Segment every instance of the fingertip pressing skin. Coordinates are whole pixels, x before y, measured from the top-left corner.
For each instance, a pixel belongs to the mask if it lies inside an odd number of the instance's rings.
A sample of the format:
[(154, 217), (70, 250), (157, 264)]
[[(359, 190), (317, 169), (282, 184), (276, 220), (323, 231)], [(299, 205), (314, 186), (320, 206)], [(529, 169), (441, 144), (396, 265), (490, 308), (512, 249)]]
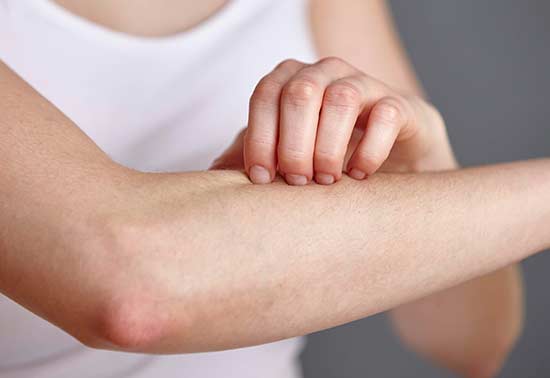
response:
[(330, 84), (325, 91), (321, 111), (316, 142), (314, 160), (314, 166), (316, 181), (321, 184), (330, 185), (341, 178), (346, 153), (355, 125), (357, 119), (361, 111), (362, 96), (361, 92), (349, 78), (345, 80), (338, 80)]
[(248, 126), (244, 139), (244, 165), (251, 181), (256, 184), (263, 184), (270, 183), (275, 175), (277, 164), (277, 146), (279, 135), (279, 100), (283, 86), (304, 64), (293, 60), (286, 60), (281, 63), (270, 73), (260, 80), (253, 93), (250, 100)]
[(399, 134), (407, 125), (406, 105), (401, 97), (378, 81), (358, 71), (337, 58), (327, 58), (311, 65), (293, 61), (282, 62), (276, 69), (261, 80), (253, 93), (250, 104), (249, 125), (244, 148), (244, 163), (252, 183), (263, 184), (270, 183), (278, 170), (289, 185), (305, 185), (312, 180), (323, 185), (331, 185), (341, 178), (347, 151), (353, 131), (361, 117), (365, 116), (366, 126), (364, 136), (353, 152), (347, 170), (352, 178), (362, 180), (376, 172), (388, 157)]
[(267, 184), (271, 182), (272, 180), (270, 172), (265, 168), (259, 165), (253, 165), (249, 170), (249, 176), (251, 180), (254, 184)]
[(335, 182), (335, 178), (333, 175), (324, 173), (316, 173), (315, 176), (315, 180), (318, 184), (325, 185), (330, 185), (334, 183)]
[[(325, 93), (331, 83), (344, 75), (350, 75), (356, 71), (338, 58), (326, 58), (313, 65), (304, 67), (289, 80), (283, 88), (280, 100), (280, 137), (278, 149), (278, 157), (279, 169), (289, 185), (304, 185), (313, 178), (320, 184), (329, 185), (336, 181), (341, 175), (342, 163), (335, 169), (340, 154), (342, 161), (349, 137), (341, 143), (335, 140), (329, 142), (326, 149), (333, 152), (329, 158), (324, 160), (330, 163), (326, 166), (319, 166), (318, 149), (315, 142), (319, 139), (318, 131)], [(342, 144), (342, 153), (333, 148)]]
[(292, 174), (286, 174), (284, 177), (287, 183), (291, 185), (297, 186), (301, 186), (306, 185), (309, 181), (307, 177), (302, 175)]
[(362, 180), (366, 178), (367, 178), (367, 174), (361, 170), (357, 168), (353, 168), (349, 171), (348, 175), (353, 178), (357, 180)]
[(308, 182), (312, 176), (312, 162), (314, 151), (314, 143), (317, 132), (317, 127), (322, 98), (323, 85), (318, 81), (313, 74), (306, 74), (303, 69), (288, 81), (283, 88), (280, 101), (280, 136), (278, 148), (278, 155), (279, 169), (286, 179), (289, 184), (299, 183), (303, 182), (305, 176)]

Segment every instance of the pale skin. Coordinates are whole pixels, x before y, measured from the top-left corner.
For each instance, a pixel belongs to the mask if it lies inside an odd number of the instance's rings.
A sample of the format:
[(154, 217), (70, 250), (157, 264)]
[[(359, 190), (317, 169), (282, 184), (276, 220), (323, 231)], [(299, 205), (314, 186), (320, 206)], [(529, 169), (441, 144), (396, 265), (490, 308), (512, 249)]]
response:
[[(297, 188), (283, 184), (279, 178), (272, 185), (256, 186), (238, 171), (171, 174), (146, 174), (130, 171), (112, 162), (75, 126), (2, 65), (0, 72), (1, 153), (4, 158), (0, 173), (1, 187), (0, 291), (92, 346), (135, 351), (174, 353), (245, 346), (303, 334), (351, 321), (439, 291), (441, 292), (394, 311), (397, 328), (408, 343), (447, 367), (467, 376), (492, 376), (513, 343), (519, 329), (521, 296), (516, 271), (510, 268), (460, 286), (454, 286), (508, 265), (549, 246), (549, 162), (544, 160), (434, 174), (393, 175), (381, 172), (362, 182), (343, 177), (332, 186), (309, 185)], [(350, 65), (412, 95), (418, 87), (397, 42), (387, 33), (376, 34), (389, 39), (383, 54), (404, 58), (387, 60), (387, 65), (362, 56), (362, 51), (376, 51), (376, 41), (354, 30), (346, 38), (361, 36), (364, 49), (337, 51), (336, 43), (331, 44), (317, 24), (318, 40), (328, 41), (320, 51), (346, 59)], [(422, 166), (422, 170), (455, 169), (451, 152), (446, 167)], [(314, 7), (312, 15), (330, 11), (330, 0)], [(383, 8), (374, 8), (364, 14), (377, 14), (376, 20), (384, 20)], [(371, 27), (388, 28), (386, 21), (368, 22)], [(190, 24), (200, 22), (204, 15), (197, 15)], [(28, 275), (36, 278), (30, 282), (20, 279)]]
[[(322, 184), (329, 184), (341, 178), (342, 167), (358, 180), (372, 174), (383, 164), (383, 171), (434, 171), (458, 168), (442, 124), (438, 122), (429, 122), (418, 114), (416, 123), (413, 108), (422, 112), (414, 96), (423, 94), (403, 50), (383, 1), (350, 1), (344, 6), (338, 2), (325, 1), (312, 3), (312, 22), (321, 55), (344, 57), (356, 67), (332, 61), (300, 66), (298, 62), (284, 62), (260, 81), (251, 100), (249, 126), (244, 145), (245, 156), (243, 163), (253, 182), (263, 183), (274, 177), (277, 170), (289, 184), (301, 184), (312, 179)], [(521, 329), (522, 317), (522, 299), (521, 282), (518, 266), (512, 266), (485, 277), (397, 308), (391, 312), (397, 333), (413, 349), (464, 376), (477, 377), (493, 376), (497, 373)], [(366, 80), (357, 66), (399, 89), (387, 91), (376, 85), (360, 85)], [(366, 132), (361, 143), (358, 136), (350, 149), (347, 145), (353, 127)], [(350, 162), (343, 163), (346, 152), (353, 155)], [(258, 170), (258, 166), (267, 168), (268, 175)], [(299, 99), (298, 107), (292, 96)]]

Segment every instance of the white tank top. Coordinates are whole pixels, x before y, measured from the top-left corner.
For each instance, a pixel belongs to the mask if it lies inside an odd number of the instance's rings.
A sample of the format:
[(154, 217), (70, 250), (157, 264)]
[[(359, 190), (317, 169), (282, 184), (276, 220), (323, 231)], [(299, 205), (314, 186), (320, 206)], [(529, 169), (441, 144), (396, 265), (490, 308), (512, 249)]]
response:
[[(191, 30), (168, 37), (152, 38), (137, 37), (109, 30), (72, 14), (49, 0), (0, 0), (0, 59), (61, 110), (115, 160), (127, 166), (146, 171), (180, 171), (205, 169), (230, 143), (246, 122), (248, 99), (257, 81), (280, 61), (289, 57), (312, 62), (316, 56), (310, 36), (306, 0), (232, 0), (207, 20)], [(83, 346), (60, 330), (0, 295), (0, 378), (36, 378), (187, 377), (266, 377), (299, 377), (297, 358), (302, 341), (295, 339), (254, 347), (223, 352), (170, 356), (150, 356), (93, 350)]]

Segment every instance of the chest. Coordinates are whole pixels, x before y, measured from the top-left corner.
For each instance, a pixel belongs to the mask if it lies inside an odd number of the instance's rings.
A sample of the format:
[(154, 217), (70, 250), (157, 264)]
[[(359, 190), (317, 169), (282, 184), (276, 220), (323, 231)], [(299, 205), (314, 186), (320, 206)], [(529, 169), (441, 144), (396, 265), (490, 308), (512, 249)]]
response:
[(183, 0), (121, 0), (117, 1), (105, 0), (84, 1), (78, 0), (53, 0), (59, 5), (74, 14), (110, 29), (129, 34), (141, 36), (165, 36), (185, 31), (205, 21), (223, 8), (230, 0), (203, 0), (199, 1)]

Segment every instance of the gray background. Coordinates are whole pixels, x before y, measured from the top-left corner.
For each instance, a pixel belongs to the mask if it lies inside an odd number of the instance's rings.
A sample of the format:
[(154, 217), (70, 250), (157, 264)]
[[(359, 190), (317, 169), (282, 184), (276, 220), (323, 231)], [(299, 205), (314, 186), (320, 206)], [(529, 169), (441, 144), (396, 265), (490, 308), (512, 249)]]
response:
[[(403, 39), (431, 99), (444, 115), (457, 156), (464, 166), (537, 157), (550, 155), (550, 1), (542, 0), (392, 0), (391, 4)], [(302, 356), (305, 376), (309, 378), (348, 377), (451, 377), (448, 373), (429, 365), (401, 347), (392, 334), (384, 315), (379, 315), (310, 336), (308, 345)], [(526, 328), (521, 339), (499, 377), (550, 377), (550, 328), (546, 325), (550, 316), (550, 296), (547, 291), (550, 284), (550, 254), (546, 253), (531, 258), (523, 263), (527, 292)]]

